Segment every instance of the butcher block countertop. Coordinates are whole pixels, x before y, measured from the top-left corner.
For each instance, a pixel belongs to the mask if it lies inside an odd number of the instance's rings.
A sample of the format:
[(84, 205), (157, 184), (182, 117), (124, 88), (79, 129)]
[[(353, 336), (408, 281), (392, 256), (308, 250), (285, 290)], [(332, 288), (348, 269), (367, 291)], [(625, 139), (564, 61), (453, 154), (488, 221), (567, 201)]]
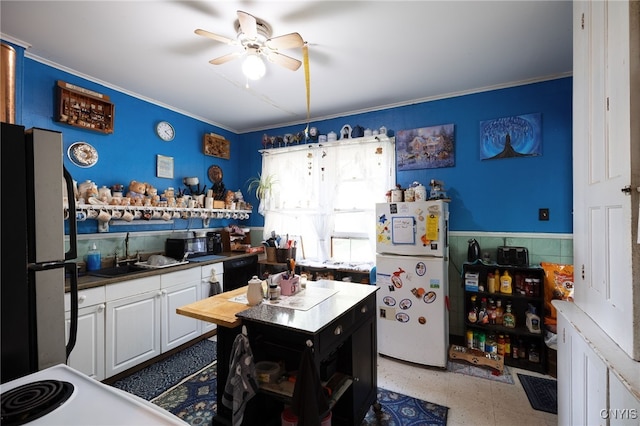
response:
[(177, 313), (186, 316), (214, 323), (220, 326), (231, 328), (235, 328), (241, 324), (241, 319), (235, 316), (236, 314), (250, 308), (248, 305), (228, 300), (247, 293), (247, 285), (240, 288), (222, 293), (190, 304), (176, 309)]

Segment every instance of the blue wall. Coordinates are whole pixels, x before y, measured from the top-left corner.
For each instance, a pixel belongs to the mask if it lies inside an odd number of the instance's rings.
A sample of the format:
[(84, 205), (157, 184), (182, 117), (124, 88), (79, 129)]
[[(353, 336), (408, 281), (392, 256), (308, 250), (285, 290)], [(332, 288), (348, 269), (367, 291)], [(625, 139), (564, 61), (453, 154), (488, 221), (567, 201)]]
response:
[[(387, 127), (391, 134), (400, 130), (450, 123), (455, 124), (455, 166), (450, 168), (404, 171), (397, 174), (397, 182), (405, 188), (415, 180), (427, 184), (431, 178), (444, 181), (451, 200), (451, 231), (572, 233), (572, 197), (571, 116), (572, 78), (563, 78), (550, 81), (468, 95), (320, 121), (311, 123), (322, 133), (338, 132), (344, 124), (357, 125), (367, 128)], [(99, 185), (126, 184), (131, 180), (150, 182), (161, 192), (168, 187), (183, 188), (181, 180), (186, 176), (198, 176), (203, 184), (211, 185), (207, 175), (208, 168), (215, 163), (223, 168), (226, 189), (241, 189), (248, 201), (257, 206), (255, 198), (247, 192), (246, 181), (261, 171), (261, 134), (279, 135), (301, 131), (306, 125), (300, 125), (238, 135), (154, 104), (136, 98), (25, 57), (23, 63), (22, 105), (18, 104), (18, 122), (27, 127), (40, 127), (62, 131), (65, 149), (75, 141), (86, 141), (99, 151), (99, 162), (89, 169), (78, 168), (65, 157), (65, 165), (78, 182), (91, 179)], [(543, 151), (540, 157), (479, 161), (479, 121), (529, 113), (542, 113)], [(114, 134), (108, 135), (65, 125), (54, 120), (57, 79), (108, 95), (116, 106)], [(202, 155), (202, 140), (204, 133), (218, 133), (231, 141), (231, 158), (227, 160)], [(174, 179), (156, 178), (156, 154), (175, 157)], [(170, 120), (176, 129), (176, 138), (171, 142), (163, 142), (154, 133), (155, 124), (161, 120)], [(255, 212), (245, 225), (262, 227), (264, 219)], [(538, 222), (538, 208), (550, 208), (550, 221)], [(89, 221), (82, 224), (84, 232), (96, 232)], [(212, 221), (211, 227), (223, 226), (225, 222)], [(130, 230), (144, 230), (139, 225)]]
[[(392, 133), (401, 130), (453, 123), (455, 127), (455, 167), (416, 170), (397, 172), (397, 182), (404, 188), (416, 180), (428, 186), (430, 179), (443, 180), (451, 202), (451, 230), (458, 231), (572, 233), (572, 77), (556, 80), (473, 94), (311, 123), (325, 134), (331, 131), (338, 133), (344, 124), (375, 129), (385, 125)], [(479, 123), (484, 120), (518, 115), (541, 112), (543, 130), (542, 155), (537, 157), (513, 158), (481, 161), (479, 151)], [(240, 141), (250, 151), (260, 149), (263, 132), (241, 135)], [(267, 134), (278, 135), (301, 131), (305, 125), (272, 129)], [(538, 208), (550, 208), (550, 221), (538, 221)], [(260, 170), (260, 156), (254, 154), (248, 168)]]

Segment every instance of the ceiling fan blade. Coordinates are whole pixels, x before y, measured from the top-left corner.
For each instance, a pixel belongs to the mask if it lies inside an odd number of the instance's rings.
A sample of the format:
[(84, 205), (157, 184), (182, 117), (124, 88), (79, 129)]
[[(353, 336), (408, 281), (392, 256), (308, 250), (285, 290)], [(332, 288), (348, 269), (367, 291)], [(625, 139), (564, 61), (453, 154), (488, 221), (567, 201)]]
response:
[(267, 46), (272, 49), (290, 49), (304, 46), (304, 42), (302, 38), (298, 32), (288, 34), (272, 38), (266, 41)]
[(235, 44), (236, 41), (227, 37), (223, 36), (204, 30), (200, 29), (196, 29), (194, 32), (199, 35), (210, 38), (217, 41), (227, 44), (231, 45)]
[(243, 52), (235, 52), (228, 54), (211, 60), (208, 62), (214, 65), (218, 65), (223, 64), (239, 57), (243, 55)]
[(245, 12), (237, 10), (237, 13), (241, 31), (250, 39), (255, 39), (257, 36), (257, 22), (255, 17)]
[(275, 52), (271, 52), (266, 55), (270, 61), (289, 69), (293, 71), (297, 70), (301, 65), (301, 61), (291, 57)]

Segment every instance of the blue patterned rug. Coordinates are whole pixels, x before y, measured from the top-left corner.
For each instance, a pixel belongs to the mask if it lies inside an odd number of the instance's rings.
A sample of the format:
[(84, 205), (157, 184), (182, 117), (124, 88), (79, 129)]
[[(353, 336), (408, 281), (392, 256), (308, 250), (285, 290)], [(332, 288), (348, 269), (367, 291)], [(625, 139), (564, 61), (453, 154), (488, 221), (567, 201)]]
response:
[[(210, 425), (217, 408), (216, 399), (216, 387), (217, 383), (216, 364), (213, 363), (181, 384), (150, 401), (172, 413), (191, 425), (195, 426)], [(448, 408), (443, 406), (420, 400), (401, 394), (378, 388), (378, 401), (382, 407), (382, 417), (378, 420), (373, 408), (369, 410), (361, 426), (445, 426), (447, 420)]]
[(155, 363), (131, 375), (117, 381), (111, 385), (115, 387), (138, 396), (146, 400), (150, 400), (166, 391), (180, 382), (185, 378), (194, 374), (213, 362), (216, 358), (216, 342), (205, 339), (161, 361)]

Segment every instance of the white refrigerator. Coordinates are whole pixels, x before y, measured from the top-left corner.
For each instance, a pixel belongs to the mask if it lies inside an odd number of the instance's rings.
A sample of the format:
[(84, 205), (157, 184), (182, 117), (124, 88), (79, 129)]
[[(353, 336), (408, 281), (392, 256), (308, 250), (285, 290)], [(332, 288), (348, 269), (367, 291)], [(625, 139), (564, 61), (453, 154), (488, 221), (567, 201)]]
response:
[(449, 308), (448, 293), (448, 221), (449, 217), (448, 202), (443, 200), (385, 203), (376, 204), (376, 285), (380, 288), (377, 293), (377, 308), (378, 352), (383, 355), (423, 365), (446, 368), (448, 355), (449, 337), (448, 312)]

